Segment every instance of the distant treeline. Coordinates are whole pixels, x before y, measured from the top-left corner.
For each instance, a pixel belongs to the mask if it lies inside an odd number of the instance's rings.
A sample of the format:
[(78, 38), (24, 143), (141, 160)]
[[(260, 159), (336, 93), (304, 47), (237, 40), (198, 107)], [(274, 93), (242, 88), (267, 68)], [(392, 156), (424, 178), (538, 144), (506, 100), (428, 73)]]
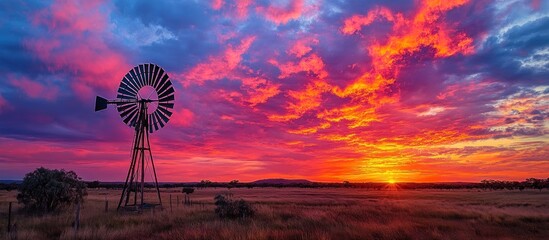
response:
[[(266, 182), (256, 183), (252, 182), (248, 183), (243, 183), (236, 180), (229, 182), (212, 182), (208, 180), (204, 180), (194, 183), (159, 183), (160, 187), (165, 188), (176, 188), (189, 187), (198, 189), (205, 188), (254, 188), (269, 187), (284, 188), (288, 187), (307, 188), (358, 188), (376, 190), (380, 190), (389, 188), (408, 189), (472, 189), (495, 190), (514, 190), (535, 189), (540, 191), (545, 188), (549, 190), (549, 178), (545, 179), (530, 178), (523, 181), (511, 181), (489, 180), (483, 180), (478, 183), (459, 182), (441, 183), (397, 183), (393, 184), (368, 182), (366, 183), (350, 182), (346, 181), (339, 183), (311, 182), (287, 183), (270, 183)], [(124, 183), (117, 183), (93, 181), (91, 182), (86, 182), (88, 188), (118, 189), (123, 187)], [(18, 187), (18, 183), (0, 183), (0, 190), (16, 190)], [(154, 188), (154, 184), (146, 183), (145, 188)]]

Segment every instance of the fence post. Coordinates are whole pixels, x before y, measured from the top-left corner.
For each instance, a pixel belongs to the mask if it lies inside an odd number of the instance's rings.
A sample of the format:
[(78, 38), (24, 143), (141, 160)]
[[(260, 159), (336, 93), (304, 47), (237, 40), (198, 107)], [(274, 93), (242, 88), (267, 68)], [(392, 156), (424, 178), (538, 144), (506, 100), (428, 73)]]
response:
[(172, 205), (172, 196), (170, 193), (170, 199), (169, 197), (170, 201), (170, 212), (173, 212)]
[(12, 202), (9, 202), (8, 213), (8, 223), (7, 230), (9, 234), (11, 231), (11, 216), (12, 206)]
[(77, 232), (79, 228), (80, 220), (80, 201), (78, 201), (77, 204), (76, 214), (75, 218), (74, 229), (75, 230), (74, 233), (74, 238), (77, 239)]
[(108, 212), (108, 201), (106, 197), (105, 198), (105, 212)]
[(177, 200), (176, 204), (176, 208), (179, 208), (179, 195), (176, 195), (176, 202)]

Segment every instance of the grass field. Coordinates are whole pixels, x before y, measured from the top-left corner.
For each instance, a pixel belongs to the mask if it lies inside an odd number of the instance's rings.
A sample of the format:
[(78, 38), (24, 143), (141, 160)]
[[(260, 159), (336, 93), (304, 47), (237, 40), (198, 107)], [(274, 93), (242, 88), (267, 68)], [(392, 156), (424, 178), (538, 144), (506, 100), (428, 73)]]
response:
[[(141, 214), (114, 212), (120, 191), (90, 189), (81, 211), (81, 226), (76, 235), (76, 239), (549, 239), (549, 191), (500, 191), (454, 190), (450, 191), (436, 190), (373, 190), (336, 188), (326, 189), (274, 188), (231, 189), (234, 198), (242, 198), (252, 203), (257, 211), (253, 218), (241, 220), (222, 220), (214, 212), (213, 198), (216, 194), (230, 192), (226, 189), (198, 189), (191, 195), (194, 202), (203, 203), (190, 206), (176, 203), (176, 195), (183, 201), (183, 195), (176, 189), (162, 189), (165, 210), (161, 211), (148, 211)], [(17, 225), (17, 239), (75, 239), (75, 232), (71, 225), (74, 220), (75, 210), (71, 208), (59, 214), (42, 216), (27, 216), (17, 212), (19, 205), (15, 204), (13, 220)], [(0, 239), (10, 239), (6, 232), (8, 201), (15, 201), (16, 192), (0, 191)], [(105, 198), (109, 201), (109, 212), (104, 212)], [(169, 195), (172, 195), (172, 211), (169, 205)]]

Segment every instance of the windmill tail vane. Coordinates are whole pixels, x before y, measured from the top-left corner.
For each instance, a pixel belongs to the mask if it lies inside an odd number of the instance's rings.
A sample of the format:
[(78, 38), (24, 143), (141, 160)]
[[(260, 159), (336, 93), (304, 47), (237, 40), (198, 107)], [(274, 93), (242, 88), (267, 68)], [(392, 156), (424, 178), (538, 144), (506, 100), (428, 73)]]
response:
[[(122, 79), (115, 100), (111, 100), (98, 96), (96, 98), (95, 107), (95, 111), (100, 111), (105, 109), (110, 105), (115, 105), (124, 123), (129, 126), (135, 129), (130, 165), (118, 205), (118, 209), (134, 209), (141, 210), (145, 208), (157, 206), (162, 207), (162, 203), (157, 176), (149, 139), (149, 134), (154, 132), (165, 126), (172, 114), (175, 91), (167, 73), (160, 67), (154, 64), (140, 64), (129, 71)], [(149, 203), (145, 202), (145, 174), (147, 165), (151, 166), (157, 198), (157, 203)]]

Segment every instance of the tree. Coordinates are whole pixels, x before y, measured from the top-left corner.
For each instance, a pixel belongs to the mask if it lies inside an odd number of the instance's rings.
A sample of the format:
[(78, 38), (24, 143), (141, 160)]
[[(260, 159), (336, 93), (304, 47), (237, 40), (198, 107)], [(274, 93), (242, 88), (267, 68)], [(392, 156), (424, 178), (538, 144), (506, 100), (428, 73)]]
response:
[(538, 189), (540, 192), (543, 188), (544, 182), (542, 179), (530, 178), (525, 180), (526, 184), (528, 184), (530, 188)]
[(62, 170), (52, 170), (41, 167), (32, 172), (26, 174), (20, 186), (19, 191), (20, 192), (17, 196), (18, 202), (24, 204), (25, 208), (29, 210), (33, 210), (45, 212), (49, 212), (54, 211), (64, 206), (83, 201), (83, 198), (86, 194), (86, 184), (79, 178), (75, 172)]
[(343, 181), (343, 187), (348, 188), (351, 186), (349, 181)]
[(230, 189), (234, 187), (237, 187), (239, 180), (233, 180), (229, 182), (227, 186), (228, 189)]
[(201, 180), (201, 181), (198, 185), (199, 188), (204, 188), (208, 187), (213, 183), (209, 180)]

